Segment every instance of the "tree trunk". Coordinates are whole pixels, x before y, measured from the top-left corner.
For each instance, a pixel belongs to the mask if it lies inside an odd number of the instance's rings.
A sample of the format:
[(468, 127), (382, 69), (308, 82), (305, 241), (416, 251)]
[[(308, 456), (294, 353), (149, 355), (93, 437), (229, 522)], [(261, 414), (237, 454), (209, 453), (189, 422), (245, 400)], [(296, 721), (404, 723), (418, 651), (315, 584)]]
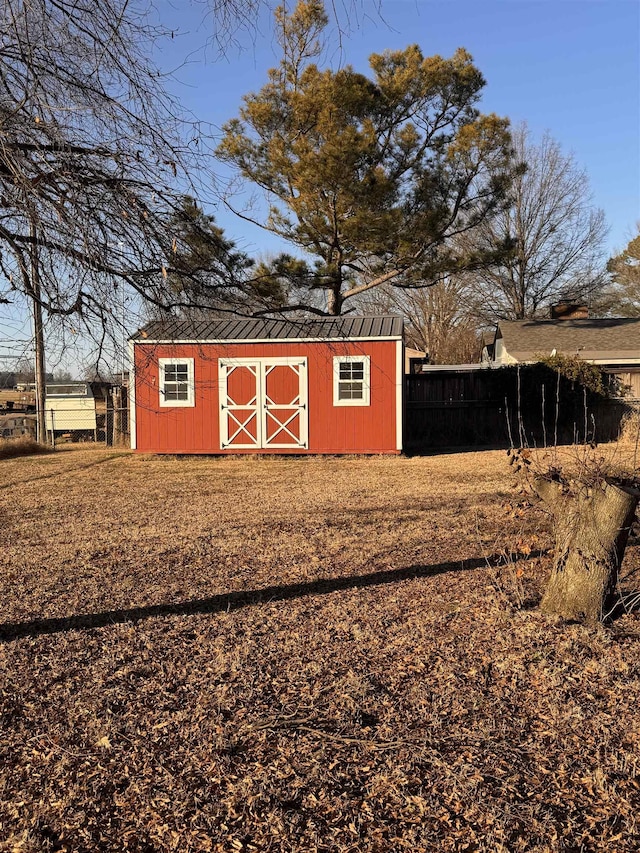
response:
[(36, 395), (37, 441), (42, 444), (47, 444), (46, 417), (46, 378), (45, 355), (42, 309), (39, 290), (39, 285), (32, 300), (35, 347), (35, 387)]
[(604, 481), (591, 486), (578, 484), (572, 494), (566, 492), (561, 484), (538, 477), (534, 483), (535, 490), (553, 512), (555, 520), (555, 560), (547, 587), (540, 606), (546, 612), (593, 624), (603, 619), (607, 598), (614, 593), (629, 533), (640, 497), (640, 492), (632, 488)]
[(336, 287), (328, 291), (327, 302), (327, 313), (332, 316), (341, 316), (343, 300), (340, 285)]

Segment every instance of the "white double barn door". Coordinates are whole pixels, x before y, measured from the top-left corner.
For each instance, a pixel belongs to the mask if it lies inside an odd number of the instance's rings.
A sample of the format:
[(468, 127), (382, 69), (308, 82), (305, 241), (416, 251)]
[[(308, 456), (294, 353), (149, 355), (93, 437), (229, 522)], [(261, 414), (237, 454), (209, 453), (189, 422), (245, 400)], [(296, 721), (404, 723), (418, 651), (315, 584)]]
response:
[(272, 357), (268, 358), (232, 358), (219, 360), (220, 437), (220, 449), (292, 449), (308, 447), (308, 419), (307, 358)]

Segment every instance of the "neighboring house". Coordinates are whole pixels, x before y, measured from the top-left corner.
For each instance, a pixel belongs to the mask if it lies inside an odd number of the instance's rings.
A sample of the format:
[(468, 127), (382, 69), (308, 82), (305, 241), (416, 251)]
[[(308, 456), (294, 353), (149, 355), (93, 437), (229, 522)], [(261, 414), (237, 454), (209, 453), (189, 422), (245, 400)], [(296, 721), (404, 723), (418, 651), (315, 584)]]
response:
[(36, 417), (17, 412), (0, 415), (0, 437), (4, 439), (27, 437), (35, 439), (36, 433)]
[(631, 399), (640, 399), (640, 319), (616, 318), (591, 319), (583, 316), (577, 319), (560, 319), (501, 321), (497, 327), (493, 342), (484, 348), (484, 360), (499, 365), (534, 362), (545, 356), (556, 354), (574, 356), (598, 365), (607, 372), (616, 375), (628, 389), (627, 396)]
[(494, 361), (495, 330), (485, 330), (480, 333), (481, 356), (481, 363), (488, 363)]
[(143, 452), (166, 453), (398, 453), (402, 450), (404, 361), (403, 318), (394, 316), (324, 318), (315, 320), (228, 319), (193, 322), (183, 321), (151, 322), (131, 338), (133, 375), (130, 383), (131, 447)]
[(423, 365), (428, 363), (428, 357), (426, 352), (421, 350), (405, 346), (405, 374), (410, 374), (418, 372), (421, 370)]

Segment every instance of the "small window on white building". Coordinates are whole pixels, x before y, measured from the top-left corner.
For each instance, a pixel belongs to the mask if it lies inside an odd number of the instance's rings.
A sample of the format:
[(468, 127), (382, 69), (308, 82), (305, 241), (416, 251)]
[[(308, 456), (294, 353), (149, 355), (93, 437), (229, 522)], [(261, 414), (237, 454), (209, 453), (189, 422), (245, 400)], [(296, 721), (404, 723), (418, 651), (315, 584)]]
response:
[(159, 358), (159, 375), (160, 406), (167, 407), (191, 407), (195, 406), (194, 383), (194, 358)]
[(334, 406), (370, 406), (370, 356), (336, 356), (333, 360), (334, 371), (333, 394), (333, 400)]

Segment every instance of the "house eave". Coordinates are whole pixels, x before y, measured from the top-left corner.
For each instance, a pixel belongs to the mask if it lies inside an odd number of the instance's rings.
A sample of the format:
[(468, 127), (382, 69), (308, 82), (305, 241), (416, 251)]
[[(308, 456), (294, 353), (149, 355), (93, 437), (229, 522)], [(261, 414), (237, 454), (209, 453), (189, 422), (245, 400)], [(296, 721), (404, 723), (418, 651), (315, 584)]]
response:
[(172, 345), (215, 345), (222, 346), (226, 345), (265, 344), (284, 344), (313, 343), (334, 344), (360, 342), (393, 341), (403, 341), (403, 335), (391, 336), (345, 337), (301, 338), (263, 338), (249, 339), (245, 338), (237, 339), (215, 339), (211, 338), (199, 339), (161, 339), (135, 338), (131, 339), (133, 344)]
[[(627, 351), (622, 354), (618, 352), (594, 351), (587, 351), (583, 350), (578, 353), (574, 353), (558, 350), (558, 354), (567, 357), (575, 357), (585, 361), (600, 365), (620, 364), (621, 365), (631, 365), (635, 364), (640, 366), (640, 350), (636, 351)], [(531, 352), (520, 352), (516, 351), (506, 353), (518, 363), (533, 363), (551, 355), (551, 353)]]

